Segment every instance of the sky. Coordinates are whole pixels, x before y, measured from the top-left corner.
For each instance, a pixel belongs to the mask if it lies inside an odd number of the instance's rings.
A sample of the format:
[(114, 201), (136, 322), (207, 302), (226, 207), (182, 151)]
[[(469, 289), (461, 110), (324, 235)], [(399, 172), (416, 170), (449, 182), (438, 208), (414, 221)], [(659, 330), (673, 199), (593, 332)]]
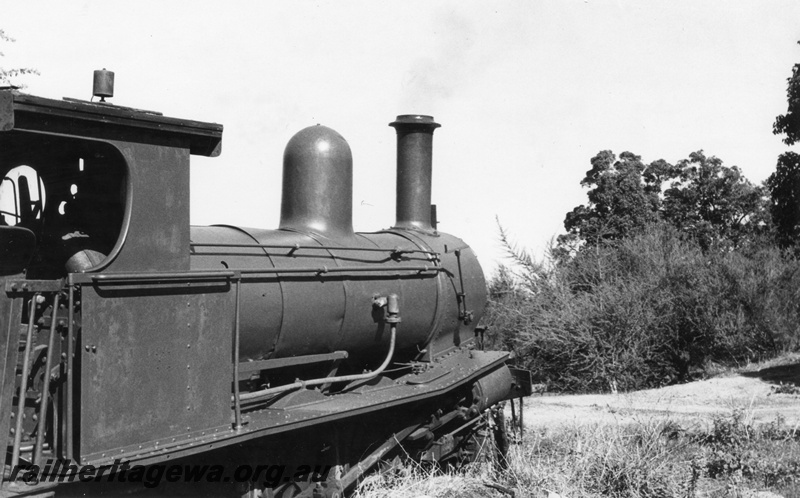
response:
[(439, 230), (462, 237), (475, 250), (487, 274), (508, 261), (498, 237), (498, 219), (515, 243), (542, 259), (552, 239), (563, 231), (564, 215), (587, 198), (580, 184), (594, 155), (603, 150), (635, 152), (647, 163), (661, 158), (673, 163), (698, 150), (741, 168), (747, 179), (760, 184), (774, 171), (778, 155), (790, 149), (771, 130), (776, 116), (786, 112), (786, 81), (800, 57), (800, 1), (759, 1), (527, 0), (487, 1), (158, 1), (73, 0), (69, 2), (0, 0), (0, 28), (17, 42), (0, 46), (0, 66), (37, 68), (41, 75), (19, 78), (27, 93), (50, 98), (91, 98), (92, 70), (106, 68), (116, 73), (114, 104), (163, 112), (167, 116), (224, 124), (222, 155), (216, 158), (193, 158), (191, 174), (191, 223), (276, 228), (279, 220), (283, 150), (291, 137), (305, 127), (321, 123), (338, 131), (350, 143), (354, 160), (354, 226), (358, 232), (386, 228), (394, 224), (396, 133), (388, 124), (401, 114), (430, 114), (441, 124), (433, 139), (433, 202), (438, 205)]

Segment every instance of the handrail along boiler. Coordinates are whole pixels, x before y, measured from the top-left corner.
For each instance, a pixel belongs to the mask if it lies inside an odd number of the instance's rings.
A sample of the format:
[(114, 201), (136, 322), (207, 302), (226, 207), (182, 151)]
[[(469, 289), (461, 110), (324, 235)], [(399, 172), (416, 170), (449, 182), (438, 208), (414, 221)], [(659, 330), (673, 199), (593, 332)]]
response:
[(391, 124), (397, 132), (397, 219), (393, 228), (372, 233), (355, 233), (352, 224), (352, 157), (348, 143), (337, 132), (317, 124), (292, 136), (285, 150), (280, 226), (274, 230), (228, 226), (189, 226), (189, 155), (219, 156), (222, 125), (164, 117), (158, 113), (97, 102), (46, 99), (3, 88), (0, 97), (0, 432), (8, 435), (3, 495), (47, 493), (57, 482), (23, 483), (11, 478), (12, 468), (57, 459), (81, 465), (108, 465), (117, 460), (146, 465), (211, 454), (237, 463), (266, 460), (294, 465), (311, 461), (329, 464), (338, 470), (322, 483), (284, 482), (269, 491), (284, 496), (338, 496), (370, 466), (399, 447), (420, 459), (441, 460), (465, 457), (486, 419), (480, 415), (502, 400), (526, 394), (529, 384), (525, 373), (507, 367), (507, 353), (479, 351), (473, 339), (486, 300), (484, 275), (472, 250), (459, 238), (439, 232), (431, 218), (431, 143), (436, 124), (430, 116), (403, 115)]

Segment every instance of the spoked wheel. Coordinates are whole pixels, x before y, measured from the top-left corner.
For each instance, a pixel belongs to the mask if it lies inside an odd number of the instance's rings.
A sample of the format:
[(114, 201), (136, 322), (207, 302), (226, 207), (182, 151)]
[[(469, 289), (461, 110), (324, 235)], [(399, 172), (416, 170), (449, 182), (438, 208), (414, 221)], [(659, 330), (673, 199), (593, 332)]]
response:
[(275, 483), (275, 487), (269, 487), (267, 483), (247, 481), (235, 484), (235, 492), (232, 496), (236, 498), (343, 498), (344, 494), (340, 480), (348, 466), (335, 465), (325, 471), (325, 480), (302, 481), (298, 482), (284, 478), (282, 483)]
[(509, 440), (504, 410), (504, 404), (493, 406), (490, 411), (493, 422), (493, 427), (492, 427), (495, 451), (495, 455), (499, 466), (503, 470), (508, 469), (508, 460)]
[(466, 438), (463, 463), (480, 462), (496, 462), (500, 469), (505, 469), (509, 466), (507, 458), (509, 446), (509, 440), (502, 403), (493, 407), (482, 415), (483, 420), (477, 424), (475, 430)]
[(269, 489), (265, 487), (244, 483), (248, 485), (238, 486), (236, 496), (242, 498), (340, 498), (344, 497), (342, 489), (333, 483), (319, 483), (302, 486), (296, 483), (287, 483), (274, 488)]

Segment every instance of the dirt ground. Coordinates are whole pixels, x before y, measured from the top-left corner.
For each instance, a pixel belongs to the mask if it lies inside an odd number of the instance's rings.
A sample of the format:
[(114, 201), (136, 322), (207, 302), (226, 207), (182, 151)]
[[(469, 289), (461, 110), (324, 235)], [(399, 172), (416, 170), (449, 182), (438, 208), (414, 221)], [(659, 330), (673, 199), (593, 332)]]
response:
[[(543, 428), (569, 424), (583, 424), (641, 422), (658, 417), (666, 417), (687, 429), (696, 424), (711, 425), (714, 415), (729, 415), (736, 409), (744, 409), (746, 418), (757, 424), (775, 421), (778, 416), (782, 416), (787, 426), (800, 429), (800, 354), (783, 357), (768, 363), (746, 368), (707, 379), (684, 384), (655, 389), (627, 393), (588, 395), (534, 395), (524, 400), (523, 422), (526, 428)], [(506, 406), (507, 417), (511, 415), (510, 406)]]

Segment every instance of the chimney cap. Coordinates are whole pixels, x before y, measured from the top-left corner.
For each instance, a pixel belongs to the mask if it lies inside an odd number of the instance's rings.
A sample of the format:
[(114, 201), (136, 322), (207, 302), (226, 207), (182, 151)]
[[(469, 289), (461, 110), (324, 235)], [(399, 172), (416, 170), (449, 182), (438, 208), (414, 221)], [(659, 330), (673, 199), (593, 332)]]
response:
[(418, 129), (421, 131), (432, 131), (441, 126), (441, 125), (435, 122), (433, 117), (429, 115), (413, 114), (407, 114), (403, 115), (398, 115), (395, 121), (388, 125), (395, 128), (399, 131), (409, 129), (413, 130)]

